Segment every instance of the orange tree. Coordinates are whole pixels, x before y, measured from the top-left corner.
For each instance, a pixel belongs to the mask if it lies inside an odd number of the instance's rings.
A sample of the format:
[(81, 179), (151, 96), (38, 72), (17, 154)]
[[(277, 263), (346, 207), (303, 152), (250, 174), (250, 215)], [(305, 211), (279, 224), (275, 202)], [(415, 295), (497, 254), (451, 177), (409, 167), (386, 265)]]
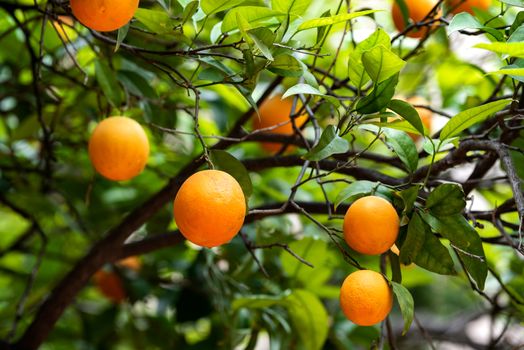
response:
[(222, 0), (74, 0), (0, 0), (0, 336), (2, 349), (279, 349), (438, 348), (449, 342), (477, 349), (516, 348), (523, 345), (524, 297), (523, 195), (524, 37), (523, 0), (466, 1)]

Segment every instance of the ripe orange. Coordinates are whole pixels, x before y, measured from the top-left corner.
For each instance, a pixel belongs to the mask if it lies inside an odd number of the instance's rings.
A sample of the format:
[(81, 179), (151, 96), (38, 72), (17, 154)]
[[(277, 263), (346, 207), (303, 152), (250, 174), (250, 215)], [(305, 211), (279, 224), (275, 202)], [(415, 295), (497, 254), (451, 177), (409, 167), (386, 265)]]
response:
[(345, 241), (354, 250), (363, 254), (372, 255), (382, 254), (391, 248), (398, 236), (400, 221), (397, 213), (394, 207), (386, 200), (377, 196), (367, 196), (356, 200), (348, 209), (344, 218), (343, 229)]
[(346, 317), (354, 323), (361, 326), (370, 326), (378, 323), (384, 320), (388, 315), (392, 308), (393, 302), (393, 294), (391, 288), (385, 278), (380, 274), (376, 272), (368, 270), (359, 270), (347, 276), (342, 285), (340, 293), (340, 305)]
[[(126, 298), (126, 293), (121, 279), (119, 275), (113, 271), (108, 271), (101, 269), (94, 274), (93, 279), (96, 286), (105, 297), (116, 303), (122, 303)], [(130, 257), (117, 261), (116, 264), (120, 268), (132, 270), (138, 272), (141, 268), (141, 262), (137, 256), (130, 256)]]
[(453, 14), (457, 14), (463, 12), (467, 12), (474, 15), (473, 9), (475, 8), (486, 11), (490, 6), (493, 0), (447, 0), (448, 6)]
[(99, 270), (94, 274), (93, 279), (95, 284), (102, 294), (107, 298), (115, 303), (121, 303), (126, 299), (126, 295), (122, 281), (120, 277), (116, 273), (111, 271)]
[[(423, 125), (426, 130), (431, 133), (433, 115), (431, 111), (425, 108), (415, 107), (415, 108), (419, 115), (421, 119)], [(407, 102), (413, 105), (428, 105), (428, 101), (423, 98), (416, 96), (406, 99)], [(415, 141), (419, 139), (420, 135), (410, 133), (409, 136)]]
[(122, 268), (126, 268), (133, 271), (138, 272), (141, 268), (142, 265), (140, 259), (136, 256), (132, 256), (125, 258), (116, 262), (116, 265)]
[[(435, 6), (438, 2), (438, 0), (404, 0), (409, 11), (408, 17), (414, 22), (419, 22), (425, 19), (426, 17)], [(393, 1), (392, 11), (392, 15), (394, 23), (398, 31), (401, 32), (406, 28), (406, 25), (403, 17), (402, 12), (396, 1)], [(417, 38), (421, 38), (427, 35), (430, 29), (431, 28), (427, 26), (419, 28), (414, 28), (406, 34), (408, 37)], [(440, 16), (440, 9), (437, 15)]]
[(125, 117), (111, 117), (104, 120), (98, 124), (90, 138), (88, 150), (91, 161), (94, 167), (100, 174), (109, 179), (117, 181), (130, 179), (141, 173), (147, 162), (149, 154), (149, 144), (147, 136), (140, 124), (132, 119)]
[(191, 176), (183, 183), (176, 196), (174, 203), (174, 217), (180, 231), (192, 243), (209, 248), (221, 245), (230, 241), (239, 231), (243, 224), (246, 211), (245, 198), (241, 186), (232, 176), (225, 172), (217, 170), (205, 170), (196, 173)]
[[(293, 105), (293, 99), (289, 98), (282, 100), (282, 95), (277, 95), (263, 102), (259, 109), (259, 115), (254, 114), (253, 119), (253, 126), (255, 130), (268, 128), (287, 122), (287, 123), (265, 132), (269, 133), (288, 135), (293, 135), (294, 133), (293, 125), (290, 118)], [(261, 144), (265, 150), (271, 153), (276, 153), (281, 149), (283, 145), (279, 143), (272, 143), (266, 142)], [(300, 128), (307, 120), (307, 115), (301, 115), (295, 118), (295, 125)], [(294, 110), (298, 111), (302, 106), (299, 102)]]
[(71, 8), (74, 15), (82, 24), (91, 29), (98, 31), (111, 31), (116, 30), (124, 26), (131, 20), (139, 5), (139, 0), (71, 0), (70, 3)]

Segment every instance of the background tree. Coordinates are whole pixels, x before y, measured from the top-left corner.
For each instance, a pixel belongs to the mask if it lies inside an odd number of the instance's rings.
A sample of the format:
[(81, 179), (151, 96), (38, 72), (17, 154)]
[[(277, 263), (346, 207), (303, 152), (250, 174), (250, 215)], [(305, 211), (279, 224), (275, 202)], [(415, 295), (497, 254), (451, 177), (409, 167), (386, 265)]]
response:
[[(5, 349), (266, 349), (441, 348), (452, 343), (476, 349), (517, 348), (524, 345), (524, 270), (522, 232), (524, 204), (521, 182), (524, 171), (522, 122), (524, 109), (524, 17), (522, 0), (447, 2), (442, 1), (180, 0), (106, 1), (100, 8), (95, 1), (30, 0), (0, 1), (0, 331)], [(211, 250), (186, 242), (173, 220), (173, 202), (182, 183), (197, 171), (210, 168), (226, 171), (238, 181), (249, 206), (242, 229), (230, 242)], [(88, 155), (88, 141), (96, 125), (108, 117), (122, 115), (137, 120), (148, 136), (150, 152), (144, 172), (125, 181), (111, 181), (96, 173)], [(397, 211), (401, 228), (395, 246), (381, 255), (362, 255), (345, 244), (343, 218), (351, 203), (370, 194), (387, 199)], [(345, 318), (338, 299), (344, 278), (360, 268), (384, 273), (396, 298), (387, 320), (376, 326), (358, 326)], [(195, 195), (195, 202), (205, 209), (208, 200)], [(126, 146), (145, 149), (147, 141)]]

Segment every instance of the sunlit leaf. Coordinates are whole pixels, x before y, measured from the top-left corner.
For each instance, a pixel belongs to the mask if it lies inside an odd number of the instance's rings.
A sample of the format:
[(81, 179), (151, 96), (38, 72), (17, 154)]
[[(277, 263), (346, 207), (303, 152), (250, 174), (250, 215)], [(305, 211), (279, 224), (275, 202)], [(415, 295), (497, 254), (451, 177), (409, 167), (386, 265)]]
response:
[(440, 139), (443, 140), (451, 138), (458, 135), (466, 129), (486, 119), (490, 116), (506, 107), (512, 100), (505, 99), (499, 100), (466, 110), (458, 114), (447, 122), (440, 134)]
[(240, 6), (242, 7), (237, 7), (229, 11), (224, 18), (222, 24), (221, 29), (223, 33), (231, 31), (238, 28), (237, 21), (237, 14), (241, 13), (243, 17), (251, 26), (253, 28), (259, 27), (260, 22), (272, 20), (286, 16), (286, 14), (279, 11), (273, 10), (266, 7), (254, 6)]
[(302, 158), (313, 161), (318, 161), (329, 157), (334, 154), (344, 153), (348, 151), (350, 146), (348, 141), (340, 137), (337, 132), (334, 126), (329, 125), (323, 132), (319, 141), (318, 144), (305, 155)]
[(364, 11), (347, 13), (337, 15), (329, 17), (323, 17), (306, 21), (301, 24), (298, 28), (298, 31), (326, 26), (348, 21), (349, 20), (362, 16), (363, 16), (379, 11), (377, 10), (368, 10)]
[(209, 15), (229, 9), (234, 7), (246, 1), (244, 0), (201, 0), (200, 5), (205, 14)]
[(416, 146), (414, 142), (405, 132), (392, 129), (384, 128), (383, 131), (386, 137), (385, 141), (387, 145), (389, 145), (398, 156), (399, 158), (404, 164), (409, 172), (413, 172), (417, 169), (419, 160), (418, 153)]
[(292, 321), (293, 326), (296, 330), (302, 342), (304, 348), (308, 350), (318, 350), (322, 349), (328, 335), (329, 323), (328, 315), (325, 308), (320, 300), (311, 292), (304, 290), (294, 290), (291, 295), (287, 297), (287, 308)]

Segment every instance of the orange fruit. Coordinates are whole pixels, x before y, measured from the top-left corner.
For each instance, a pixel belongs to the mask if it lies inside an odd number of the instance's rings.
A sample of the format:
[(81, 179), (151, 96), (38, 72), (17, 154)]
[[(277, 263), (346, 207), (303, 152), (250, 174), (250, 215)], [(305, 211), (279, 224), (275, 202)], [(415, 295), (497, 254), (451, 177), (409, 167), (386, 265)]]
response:
[(70, 4), (72, 12), (77, 19), (85, 26), (93, 30), (100, 31), (114, 31), (126, 25), (133, 17), (139, 5), (139, 0), (71, 0)]
[(391, 311), (393, 303), (393, 294), (391, 288), (385, 278), (379, 273), (369, 270), (359, 270), (347, 276), (342, 285), (340, 292), (340, 302), (341, 308), (347, 318), (357, 325), (364, 326), (370, 326), (378, 323), (384, 320)]
[(457, 14), (463, 12), (467, 12), (474, 15), (473, 9), (476, 8), (484, 11), (488, 10), (493, 0), (448, 0), (447, 2), (448, 6), (453, 14)]
[(381, 254), (390, 249), (397, 239), (400, 225), (400, 221), (397, 213), (394, 207), (386, 199), (376, 196), (366, 196), (355, 201), (348, 209), (344, 218), (343, 229), (345, 241), (354, 250), (362, 254), (373, 255)]
[(132, 119), (125, 117), (110, 117), (99, 123), (91, 135), (89, 142), (88, 150), (91, 161), (96, 171), (108, 179), (117, 181), (130, 179), (141, 173), (147, 162), (149, 154), (149, 144), (147, 136), (141, 125)]
[[(426, 130), (431, 133), (433, 115), (431, 111), (427, 109), (419, 107), (415, 107), (415, 108), (419, 115), (421, 119), (423, 125)], [(428, 101), (423, 98), (416, 96), (409, 98), (405, 101), (413, 105), (428, 105)], [(409, 133), (409, 136), (415, 141), (420, 139), (421, 135), (413, 134)]]
[[(438, 0), (404, 0), (409, 12), (408, 16), (414, 23), (423, 21), (438, 2)], [(392, 12), (393, 21), (398, 31), (402, 32), (406, 27), (402, 12), (396, 1), (393, 1)], [(427, 26), (419, 28), (414, 28), (405, 34), (407, 36), (413, 38), (421, 38), (427, 35), (430, 29), (431, 28)], [(440, 16), (440, 9), (437, 16)]]
[[(103, 295), (110, 300), (116, 303), (122, 303), (126, 298), (126, 294), (123, 283), (119, 275), (113, 271), (108, 271), (101, 269), (94, 274), (93, 279), (94, 283)], [(121, 268), (131, 270), (138, 272), (141, 267), (141, 263), (138, 257), (134, 256), (130, 256), (116, 262), (116, 265)]]
[[(270, 133), (288, 135), (293, 135), (295, 131), (290, 117), (293, 105), (293, 98), (287, 98), (282, 101), (282, 95), (277, 95), (263, 102), (259, 109), (259, 116), (255, 113), (253, 116), (253, 128), (256, 130), (269, 128), (284, 123), (286, 123), (265, 132)], [(283, 146), (282, 144), (265, 142), (261, 145), (267, 152), (274, 153), (278, 152)], [(309, 116), (306, 115), (301, 115), (295, 118), (295, 125), (299, 127), (303, 126)], [(298, 102), (295, 110), (298, 111), (302, 105)]]
[(111, 271), (99, 270), (94, 274), (93, 279), (94, 283), (103, 295), (110, 300), (115, 303), (121, 303), (126, 299), (126, 295), (122, 281), (120, 277), (116, 273)]
[(234, 177), (225, 172), (217, 170), (205, 170), (196, 173), (189, 177), (181, 186), (174, 201), (174, 217), (180, 231), (185, 238), (195, 244), (208, 248), (218, 246), (228, 242), (238, 233), (243, 224), (246, 211), (246, 204), (244, 195), (241, 187)]
[(136, 256), (132, 256), (125, 258), (116, 262), (116, 265), (122, 268), (126, 268), (133, 271), (138, 272), (141, 268), (142, 265), (140, 259)]

